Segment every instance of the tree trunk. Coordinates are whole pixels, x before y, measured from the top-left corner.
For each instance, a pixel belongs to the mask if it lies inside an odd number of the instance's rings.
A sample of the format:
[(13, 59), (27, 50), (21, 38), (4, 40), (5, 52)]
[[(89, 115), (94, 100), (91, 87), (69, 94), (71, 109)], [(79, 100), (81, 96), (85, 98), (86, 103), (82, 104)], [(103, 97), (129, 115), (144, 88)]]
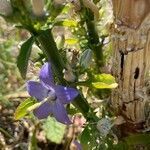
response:
[(112, 73), (116, 78), (119, 85), (118, 88), (113, 91), (111, 101), (112, 107), (115, 111), (116, 115), (121, 115), (125, 118), (126, 123), (121, 126), (122, 134), (127, 135), (134, 132), (134, 133), (146, 131), (146, 130), (150, 129), (150, 0), (112, 0), (113, 6), (114, 20), (114, 24), (112, 28), (112, 36), (111, 36), (113, 44), (113, 62)]

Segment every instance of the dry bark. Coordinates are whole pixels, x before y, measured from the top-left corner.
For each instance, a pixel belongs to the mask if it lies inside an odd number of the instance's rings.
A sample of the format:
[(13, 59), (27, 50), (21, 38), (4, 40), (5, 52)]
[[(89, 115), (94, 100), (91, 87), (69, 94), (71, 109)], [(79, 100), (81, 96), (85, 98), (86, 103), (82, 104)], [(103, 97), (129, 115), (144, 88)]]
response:
[(150, 125), (150, 8), (150, 0), (112, 0), (113, 6), (114, 20), (114, 24), (112, 28), (112, 36), (111, 36), (113, 44), (113, 62), (112, 73), (116, 78), (116, 79), (119, 84), (118, 88), (112, 93), (111, 103), (113, 110), (116, 110), (116, 115), (121, 115), (126, 119), (126, 123), (122, 125), (124, 134), (127, 134), (133, 132), (139, 132), (148, 130)]

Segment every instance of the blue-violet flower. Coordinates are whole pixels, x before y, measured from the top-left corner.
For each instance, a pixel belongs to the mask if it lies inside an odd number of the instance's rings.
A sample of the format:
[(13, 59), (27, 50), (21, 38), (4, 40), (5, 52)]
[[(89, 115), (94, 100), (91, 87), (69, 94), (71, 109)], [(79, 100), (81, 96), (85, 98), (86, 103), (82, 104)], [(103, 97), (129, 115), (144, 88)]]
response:
[(51, 64), (49, 63), (45, 63), (42, 67), (39, 76), (40, 82), (32, 81), (28, 81), (27, 84), (27, 89), (30, 95), (30, 96), (34, 97), (40, 102), (41, 102), (46, 99), (48, 99), (44, 103), (33, 111), (35, 116), (39, 119), (41, 119), (45, 118), (51, 114), (56, 118), (56, 120), (62, 123), (67, 124), (71, 124), (71, 122), (69, 118), (65, 109), (64, 104), (68, 104), (69, 103), (79, 94), (77, 90), (73, 88), (65, 87), (60, 85), (56, 85), (54, 82), (51, 66)]

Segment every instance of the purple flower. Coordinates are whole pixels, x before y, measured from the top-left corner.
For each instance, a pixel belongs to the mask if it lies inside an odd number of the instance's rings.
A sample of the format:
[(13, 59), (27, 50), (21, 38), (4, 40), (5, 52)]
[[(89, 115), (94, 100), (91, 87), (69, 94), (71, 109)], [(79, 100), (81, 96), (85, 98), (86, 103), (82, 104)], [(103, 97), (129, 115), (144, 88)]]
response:
[(75, 144), (75, 145), (77, 149), (78, 150), (82, 150), (82, 147), (80, 143), (76, 140), (75, 139), (73, 143)]
[(68, 104), (69, 103), (79, 94), (77, 90), (73, 88), (65, 87), (60, 85), (56, 85), (54, 82), (50, 63), (45, 63), (42, 67), (39, 75), (40, 81), (41, 82), (32, 81), (28, 81), (27, 85), (27, 89), (30, 95), (30, 96), (34, 97), (40, 102), (44, 100), (45, 99), (47, 99), (47, 101), (40, 106), (34, 110), (34, 114), (37, 118), (41, 119), (45, 118), (49, 115), (52, 114), (56, 119), (58, 121), (65, 124), (71, 124), (71, 122), (69, 118), (65, 109), (64, 104)]

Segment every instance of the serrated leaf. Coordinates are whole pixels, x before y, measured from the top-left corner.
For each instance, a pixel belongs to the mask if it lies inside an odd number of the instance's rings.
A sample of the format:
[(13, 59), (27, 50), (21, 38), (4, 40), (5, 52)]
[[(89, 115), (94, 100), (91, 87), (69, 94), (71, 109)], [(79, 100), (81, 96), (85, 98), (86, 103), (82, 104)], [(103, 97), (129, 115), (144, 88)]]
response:
[(27, 99), (20, 104), (17, 108), (14, 115), (15, 120), (18, 120), (22, 118), (26, 115), (27, 115), (28, 111), (27, 111), (29, 107), (30, 107), (36, 103), (36, 100), (32, 98), (29, 98)]
[(92, 84), (95, 88), (102, 89), (109, 89), (116, 88), (118, 85), (115, 80), (115, 79), (112, 75), (108, 74), (98, 74), (100, 75), (95, 75), (95, 82), (92, 82)]
[(27, 41), (23, 43), (21, 47), (20, 52), (17, 59), (17, 66), (21, 74), (22, 78), (25, 78), (26, 76), (27, 70), (28, 62), (31, 52), (32, 46), (34, 42), (34, 38), (32, 35), (32, 37), (27, 40)]
[(58, 144), (60, 144), (62, 141), (63, 137), (65, 133), (66, 126), (64, 124), (57, 122), (54, 118), (50, 117), (49, 116), (43, 126), (43, 129), (46, 135), (47, 139), (49, 139), (49, 140)]

